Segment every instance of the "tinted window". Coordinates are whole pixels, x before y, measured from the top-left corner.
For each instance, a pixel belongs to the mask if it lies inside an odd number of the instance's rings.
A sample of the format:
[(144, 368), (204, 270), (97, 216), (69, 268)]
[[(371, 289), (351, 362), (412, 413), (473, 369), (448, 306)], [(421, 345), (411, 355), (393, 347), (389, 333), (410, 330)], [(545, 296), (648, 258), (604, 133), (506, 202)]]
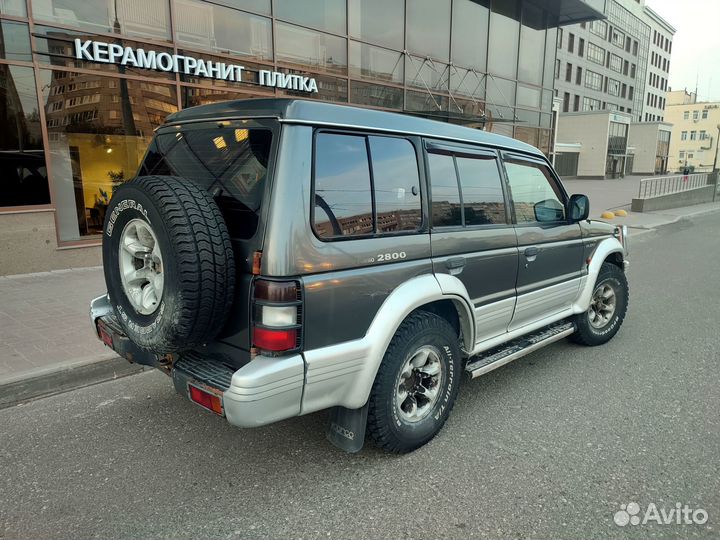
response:
[(275, 0), (275, 17), (295, 22), (304, 25), (340, 34), (345, 34), (346, 26), (345, 0), (305, 0), (301, 2), (294, 0)]
[(446, 62), (449, 58), (450, 32), (450, 0), (414, 0), (406, 3), (407, 19), (407, 44), (410, 52), (429, 56)]
[(452, 226), (462, 226), (461, 207), (459, 191), (453, 156), (432, 153), (428, 155), (432, 190), (432, 219), (433, 227)]
[(463, 201), (463, 209), (465, 226), (493, 224), (500, 224), (506, 222), (504, 199), (501, 180), (496, 159), (492, 157), (484, 158), (472, 158), (457, 156), (456, 160), (461, 186)]
[(0, 23), (0, 57), (10, 60), (32, 61), (30, 38), (29, 32), (27, 24), (3, 20)]
[(404, 4), (403, 0), (349, 0), (349, 19), (348, 23), (350, 35), (363, 41), (372, 42), (402, 50), (404, 41), (403, 30)]
[(369, 234), (373, 233), (372, 201), (371, 197), (369, 164), (365, 137), (322, 133), (316, 137), (315, 159), (314, 224), (316, 233), (322, 238), (338, 237)]
[(377, 232), (413, 231), (419, 229), (422, 219), (419, 177), (416, 154), (413, 145), (406, 139), (383, 137), (369, 137), (375, 195), (377, 222)]
[(292, 25), (279, 22), (275, 23), (276, 36), (276, 59), (281, 62), (295, 65), (302, 70), (307, 70), (310, 65), (322, 71), (345, 73), (347, 66), (347, 44), (345, 39)]
[(518, 223), (550, 222), (564, 220), (565, 216), (564, 206), (560, 189), (546, 166), (529, 162), (520, 162), (506, 161), (505, 166), (507, 171), (516, 217)]

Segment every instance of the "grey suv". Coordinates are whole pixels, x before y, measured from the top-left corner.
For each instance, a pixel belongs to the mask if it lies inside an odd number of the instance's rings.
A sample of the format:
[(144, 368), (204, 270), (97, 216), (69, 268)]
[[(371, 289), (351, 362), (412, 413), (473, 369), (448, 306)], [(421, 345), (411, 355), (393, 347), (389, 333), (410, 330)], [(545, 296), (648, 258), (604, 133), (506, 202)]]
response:
[(359, 451), (367, 433), (382, 449), (406, 453), (428, 442), (441, 429), (454, 404), (463, 372), (474, 378), (566, 336), (590, 346), (611, 340), (622, 323), (628, 304), (626, 230), (587, 219), (589, 203), (584, 195), (569, 196), (542, 152), (517, 140), (463, 127), (403, 115), (293, 99), (261, 99), (212, 104), (176, 112), (157, 131), (135, 179), (117, 188), (106, 214), (103, 249), (107, 294), (92, 301), (91, 318), (101, 340), (128, 360), (156, 367), (170, 375), (178, 392), (237, 426), (252, 427), (329, 408), (328, 439), (347, 451)]

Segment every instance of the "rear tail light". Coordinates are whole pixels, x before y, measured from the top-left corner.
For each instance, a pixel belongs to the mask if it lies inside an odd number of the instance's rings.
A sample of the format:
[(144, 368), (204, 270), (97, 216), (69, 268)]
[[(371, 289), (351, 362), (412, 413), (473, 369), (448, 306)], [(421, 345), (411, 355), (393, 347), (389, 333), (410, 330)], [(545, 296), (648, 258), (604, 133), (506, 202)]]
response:
[(253, 303), (253, 320), (252, 335), (253, 347), (263, 352), (276, 353), (282, 353), (296, 350), (300, 348), (301, 340), (301, 334), (302, 301), (299, 283), (295, 281), (276, 281), (265, 279), (257, 279), (254, 284)]

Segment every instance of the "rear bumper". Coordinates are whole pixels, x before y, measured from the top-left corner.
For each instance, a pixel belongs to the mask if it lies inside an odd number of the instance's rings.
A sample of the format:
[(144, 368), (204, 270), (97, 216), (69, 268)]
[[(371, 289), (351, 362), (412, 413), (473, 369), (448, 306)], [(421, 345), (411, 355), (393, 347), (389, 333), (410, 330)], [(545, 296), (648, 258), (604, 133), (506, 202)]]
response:
[(174, 386), (181, 395), (189, 398), (189, 385), (196, 386), (221, 398), (223, 414), (231, 424), (242, 427), (255, 427), (300, 415), (305, 373), (304, 359), (299, 354), (286, 357), (273, 357), (257, 356), (239, 369), (214, 356), (193, 352), (174, 358), (160, 356), (140, 348), (124, 335), (114, 316), (108, 297), (104, 295), (91, 301), (90, 316), (97, 335), (105, 344), (130, 362), (156, 367), (164, 370), (172, 376)]

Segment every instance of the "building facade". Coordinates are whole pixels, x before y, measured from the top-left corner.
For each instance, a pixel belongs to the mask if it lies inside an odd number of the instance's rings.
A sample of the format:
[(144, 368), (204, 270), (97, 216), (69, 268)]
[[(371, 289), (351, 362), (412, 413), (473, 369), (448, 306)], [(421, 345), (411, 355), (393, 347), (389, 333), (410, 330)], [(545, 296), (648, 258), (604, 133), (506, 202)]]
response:
[(720, 138), (720, 102), (697, 102), (697, 94), (682, 91), (668, 91), (665, 112), (666, 121), (672, 124), (672, 134), (669, 155), (669, 169), (674, 172), (682, 172), (687, 169), (698, 172), (710, 172), (717, 167), (718, 159), (718, 142)]
[(154, 130), (168, 114), (183, 108), (221, 100), (276, 96), (296, 96), (422, 115), (514, 136), (551, 153), (551, 107), (558, 26), (599, 17), (600, 0), (386, 0), (13, 0), (0, 2), (0, 109), (3, 113), (0, 140), (7, 186), (0, 194), (0, 275), (100, 263), (100, 234), (108, 201), (117, 185), (134, 176)]
[(672, 51), (672, 41), (675, 31), (673, 27), (648, 6), (644, 6), (645, 20), (650, 24), (651, 38), (647, 73), (645, 83), (646, 88), (644, 105), (642, 115), (642, 122), (663, 122), (667, 91), (670, 65), (670, 59)]

